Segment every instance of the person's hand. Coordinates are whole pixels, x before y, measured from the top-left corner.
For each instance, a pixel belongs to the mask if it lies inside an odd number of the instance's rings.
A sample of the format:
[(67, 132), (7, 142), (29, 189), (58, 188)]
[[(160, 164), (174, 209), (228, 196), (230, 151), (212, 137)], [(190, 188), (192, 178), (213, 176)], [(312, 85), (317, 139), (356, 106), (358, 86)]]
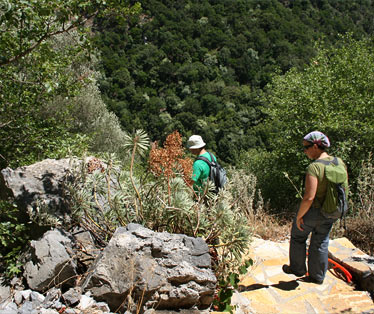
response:
[(299, 218), (297, 218), (296, 221), (297, 228), (302, 231), (304, 231), (304, 230), (301, 226), (303, 223), (304, 225), (303, 218), (301, 217)]

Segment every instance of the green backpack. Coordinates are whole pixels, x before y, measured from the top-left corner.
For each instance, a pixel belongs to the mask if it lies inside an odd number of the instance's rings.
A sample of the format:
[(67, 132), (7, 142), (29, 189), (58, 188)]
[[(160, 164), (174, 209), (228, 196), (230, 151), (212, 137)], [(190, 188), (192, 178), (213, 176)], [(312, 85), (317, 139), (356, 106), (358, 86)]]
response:
[(325, 176), (327, 180), (327, 187), (326, 194), (325, 198), (321, 207), (321, 211), (323, 215), (327, 218), (341, 218), (347, 213), (348, 207), (347, 198), (344, 186), (344, 184), (347, 180), (347, 172), (343, 164), (339, 163), (338, 159), (335, 156), (332, 161), (322, 160), (317, 160), (315, 161), (325, 165)]

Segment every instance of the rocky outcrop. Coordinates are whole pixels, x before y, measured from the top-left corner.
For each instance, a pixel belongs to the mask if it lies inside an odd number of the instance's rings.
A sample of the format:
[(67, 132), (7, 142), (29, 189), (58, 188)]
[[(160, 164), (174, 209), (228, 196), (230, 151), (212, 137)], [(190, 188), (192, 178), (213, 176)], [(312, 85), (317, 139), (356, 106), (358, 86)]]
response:
[(354, 282), (355, 282), (359, 289), (370, 292), (374, 297), (374, 257), (366, 254), (362, 251), (354, 246), (348, 239), (345, 238), (335, 239), (336, 245), (335, 243), (336, 249), (334, 253), (329, 253), (329, 258), (338, 263), (347, 269), (350, 273)]
[(6, 300), (11, 296), (11, 291), (10, 287), (3, 282), (2, 278), (0, 278), (0, 304)]
[(105, 300), (113, 311), (117, 310), (129, 295), (138, 302), (142, 300), (146, 308), (173, 309), (188, 308), (194, 306), (201, 308), (207, 308), (212, 302), (215, 289), (216, 278), (210, 267), (211, 261), (207, 244), (201, 238), (192, 238), (184, 235), (154, 232), (136, 224), (130, 224), (125, 228), (118, 228), (107, 246), (88, 272), (88, 276), (83, 284), (83, 288), (90, 291), (97, 300)]
[[(0, 173), (0, 199), (14, 201), (19, 209), (19, 216), (25, 220), (30, 219), (40, 219), (41, 217), (49, 222), (57, 220), (65, 224), (71, 221), (70, 213), (69, 190), (67, 187), (69, 183), (80, 182), (81, 168), (85, 166), (85, 173), (89, 176), (94, 173), (103, 172), (107, 165), (95, 157), (89, 156), (85, 160), (73, 159), (47, 159), (29, 166), (20, 167), (14, 170), (10, 168), (3, 169)], [(95, 200), (98, 206), (104, 213), (111, 209), (106, 199), (101, 194), (97, 194)], [(116, 175), (111, 174), (109, 182), (111, 189), (116, 190), (119, 185)]]
[[(99, 253), (101, 249), (94, 247), (94, 242), (87, 231), (75, 230), (70, 233), (61, 229), (47, 231), (40, 240), (31, 241), (30, 251), (27, 256), (23, 276), (27, 287), (10, 288), (4, 285), (0, 288), (4, 297), (0, 298), (0, 313), (24, 313), (38, 309), (49, 310), (53, 313), (64, 308), (100, 308), (102, 313), (113, 312), (122, 314), (125, 310), (136, 311), (140, 308), (144, 310), (155, 308), (162, 310), (176, 310), (192, 308), (206, 309), (211, 305), (215, 290), (216, 278), (211, 268), (211, 259), (207, 244), (200, 238), (193, 238), (181, 234), (157, 233), (137, 224), (130, 224), (125, 228), (118, 228), (106, 247)], [(89, 269), (82, 267), (88, 255), (93, 259)]]
[(42, 239), (37, 241), (31, 241), (31, 253), (30, 251), (31, 259), (24, 265), (24, 276), (30, 288), (37, 291), (42, 292), (50, 288), (63, 283), (65, 285), (73, 285), (74, 281), (72, 280), (77, 276), (76, 267), (76, 263), (72, 247), (72, 241), (63, 230), (52, 230), (45, 233)]
[[(39, 218), (41, 213), (46, 213), (48, 217), (56, 218), (57, 224), (38, 225), (35, 221), (30, 229), (33, 237), (27, 252), (23, 252), (24, 260), (22, 276), (14, 283), (0, 281), (0, 314), (21, 313), (106, 313), (113, 312), (120, 313), (137, 311), (142, 306), (142, 312), (149, 312), (153, 307), (159, 310), (206, 309), (211, 305), (216, 285), (216, 278), (211, 268), (211, 260), (208, 247), (203, 239), (190, 237), (184, 235), (154, 232), (136, 224), (130, 224), (125, 228), (118, 228), (109, 242), (96, 234), (87, 224), (77, 225), (73, 228), (70, 219), (69, 201), (66, 197), (66, 182), (76, 182), (75, 170), (80, 166), (87, 166), (87, 174), (105, 171), (105, 166), (96, 158), (88, 158), (84, 161), (66, 159), (56, 160), (48, 159), (30, 166), (14, 169), (2, 169), (0, 177), (0, 198), (15, 202), (25, 222), (29, 223), (31, 218)], [(95, 199), (95, 204), (104, 212), (110, 209), (104, 200)], [(110, 187), (117, 188), (117, 182), (114, 174), (109, 181)], [(59, 229), (47, 230), (52, 225), (59, 226)]]
[(20, 209), (28, 213), (30, 217), (35, 216), (35, 211), (42, 209), (59, 217), (66, 217), (67, 207), (63, 192), (63, 185), (69, 178), (70, 171), (72, 168), (72, 161), (69, 159), (53, 160), (55, 159), (47, 159), (29, 166), (18, 168), (14, 170), (8, 168), (1, 170), (0, 181), (0, 197), (4, 199), (9, 198), (14, 199)]

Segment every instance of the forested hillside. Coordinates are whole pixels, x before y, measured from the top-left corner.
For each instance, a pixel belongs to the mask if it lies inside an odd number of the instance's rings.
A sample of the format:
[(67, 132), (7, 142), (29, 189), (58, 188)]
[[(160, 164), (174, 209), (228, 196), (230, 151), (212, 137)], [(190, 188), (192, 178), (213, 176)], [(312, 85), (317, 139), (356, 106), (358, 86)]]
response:
[[(49, 158), (95, 156), (108, 166), (90, 180), (82, 170), (82, 181), (71, 187), (67, 196), (78, 221), (85, 215), (98, 227), (109, 228), (108, 236), (117, 227), (134, 221), (154, 230), (200, 236), (211, 244), (218, 239), (225, 243), (218, 270), (222, 275), (241, 260), (240, 254), (247, 248), (251, 233), (278, 236), (278, 214), (287, 219), (293, 216), (301, 193), (307, 159), (301, 145), (302, 136), (313, 130), (320, 130), (328, 135), (332, 144), (329, 154), (341, 157), (347, 165), (350, 183), (350, 206), (346, 234), (366, 248), (372, 248), (374, 217), (374, 172), (373, 168), (374, 110), (374, 0), (245, 0), (145, 0), (141, 2), (122, 0), (28, 0), (24, 1), (4, 1), (0, 6), (0, 170), (28, 165)], [(228, 183), (222, 193), (205, 198), (194, 194), (190, 181), (193, 162), (186, 147), (186, 139), (193, 134), (200, 134), (227, 169)], [(17, 262), (18, 255), (32, 235), (30, 220), (19, 216), (17, 204), (0, 191), (0, 268), (10, 274), (18, 273), (22, 263)], [(34, 220), (49, 228), (62, 223), (46, 219), (38, 206)], [(110, 179), (114, 175), (120, 180), (119, 189), (112, 193)], [(98, 200), (106, 203), (109, 212), (102, 212)]]
[[(123, 146), (128, 134), (135, 134), (135, 130), (145, 130), (152, 141), (163, 141), (168, 134), (178, 130), (184, 142), (191, 134), (200, 134), (225, 166), (232, 165), (249, 171), (256, 176), (266, 200), (271, 199), (274, 207), (285, 207), (287, 202), (295, 202), (293, 185), (300, 186), (307, 161), (297, 148), (302, 134), (318, 128), (331, 136), (334, 151), (346, 160), (354, 192), (363, 160), (368, 158), (374, 136), (371, 122), (373, 91), (373, 62), (374, 1), (297, 0), (293, 1), (259, 0), (235, 1), (223, 0), (207, 1), (146, 1), (125, 3), (121, 0), (103, 1), (73, 0), (7, 2), (0, 11), (0, 168), (22, 166), (47, 158), (60, 158), (69, 155), (108, 153), (124, 154)], [(292, 185), (283, 174), (289, 173)]]
[(114, 18), (97, 19), (95, 24), (96, 40), (101, 52), (102, 70), (105, 76), (99, 83), (105, 102), (118, 117), (123, 128), (130, 132), (136, 129), (145, 129), (153, 141), (162, 139), (176, 129), (186, 138), (192, 134), (201, 134), (210, 148), (226, 163), (236, 164), (240, 158), (240, 152), (255, 148), (268, 148), (270, 134), (254, 127), (265, 121), (264, 104), (258, 96), (275, 73), (284, 73), (293, 67), (302, 70), (316, 54), (315, 43), (323, 40), (325, 46), (336, 44), (339, 35), (350, 31), (356, 39), (373, 34), (374, 1), (300, 0), (291, 1), (271, 0), (252, 0), (240, 1), (220, 0), (164, 1), (148, 0), (141, 3), (142, 7), (140, 14), (131, 17), (126, 24), (120, 26)]

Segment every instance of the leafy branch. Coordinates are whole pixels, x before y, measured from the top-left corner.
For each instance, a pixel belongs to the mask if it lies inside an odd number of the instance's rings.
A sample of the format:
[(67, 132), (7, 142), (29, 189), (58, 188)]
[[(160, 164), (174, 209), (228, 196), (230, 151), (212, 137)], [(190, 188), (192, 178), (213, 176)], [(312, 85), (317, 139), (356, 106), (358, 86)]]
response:
[(32, 52), (48, 40), (60, 34), (67, 33), (75, 29), (81, 29), (84, 36), (89, 33), (83, 28), (92, 21), (95, 17), (109, 14), (113, 14), (120, 17), (138, 13), (141, 8), (140, 3), (136, 3), (131, 6), (127, 6), (120, 0), (98, 1), (76, 0), (50, 0), (46, 1), (35, 1), (31, 2), (23, 1), (13, 1), (5, 8), (5, 12), (0, 17), (0, 23), (1, 27), (0, 40), (2, 43), (2, 54), (0, 60), (0, 67), (14, 63), (21, 59)]

